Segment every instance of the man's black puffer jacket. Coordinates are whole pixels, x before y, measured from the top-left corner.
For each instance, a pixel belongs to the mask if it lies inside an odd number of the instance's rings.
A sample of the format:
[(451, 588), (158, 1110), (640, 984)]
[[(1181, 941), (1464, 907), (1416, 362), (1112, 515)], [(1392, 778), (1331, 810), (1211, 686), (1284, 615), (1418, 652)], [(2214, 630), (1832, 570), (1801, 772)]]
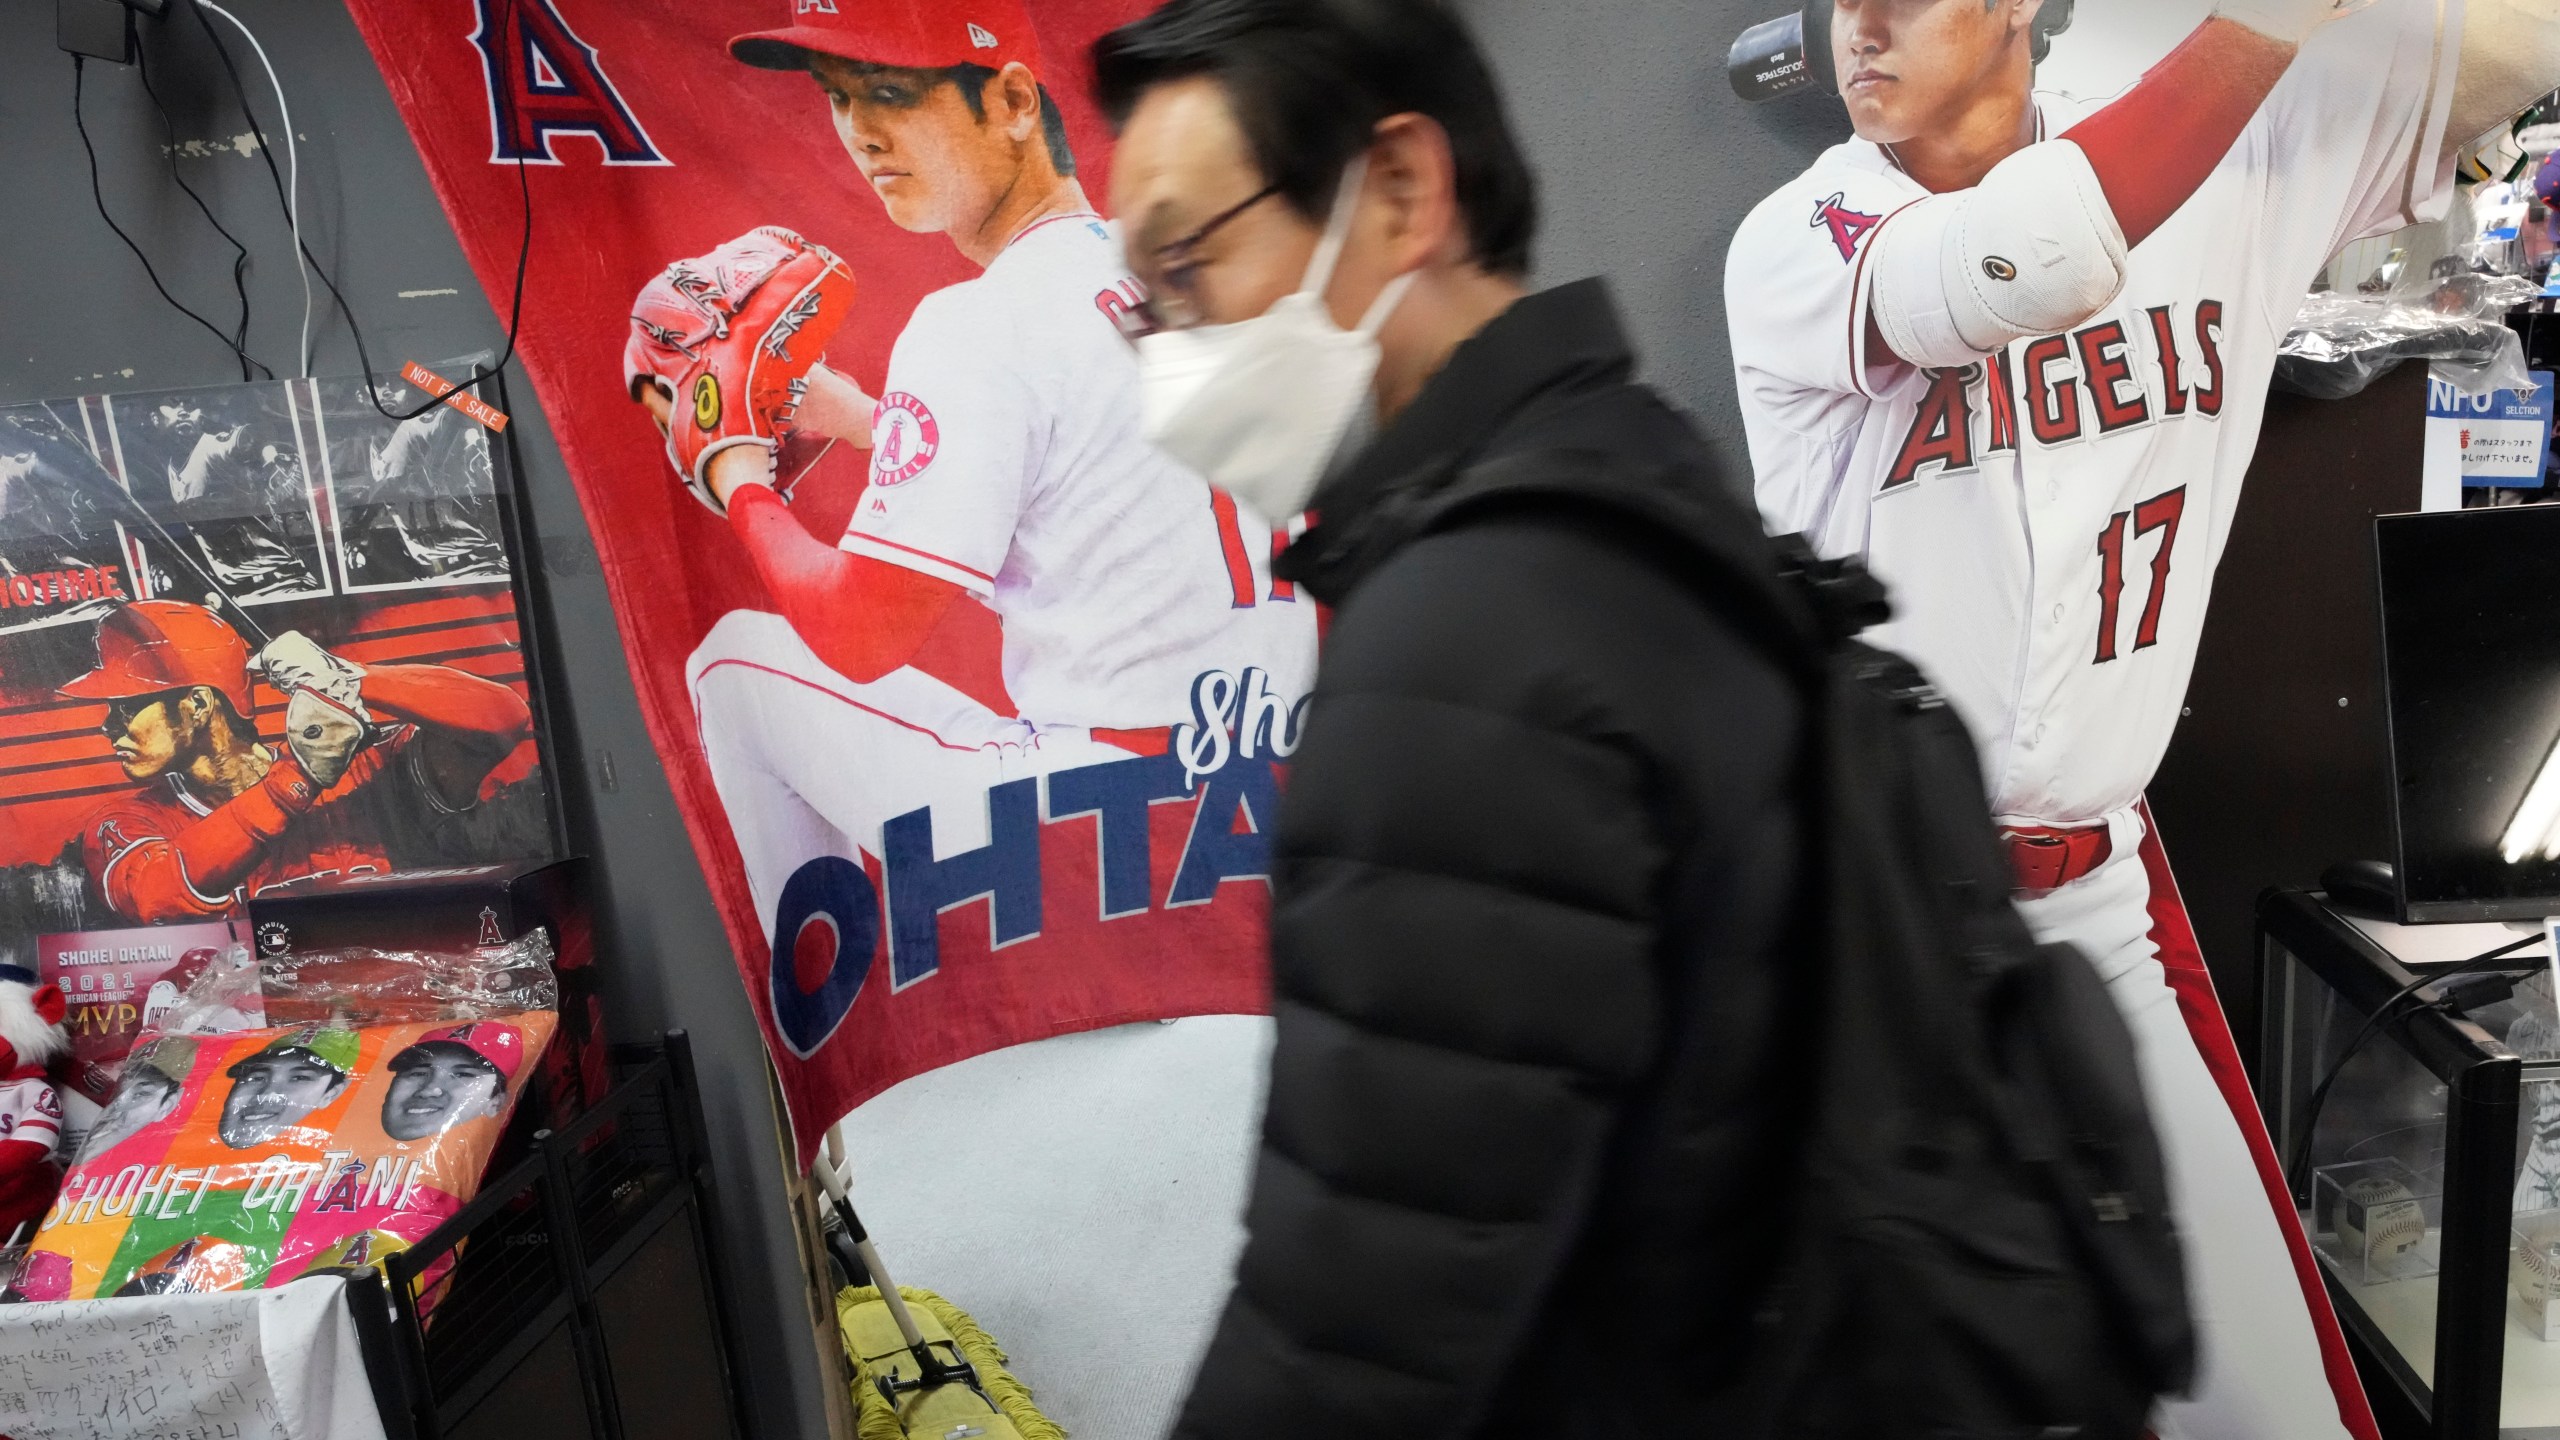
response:
[(1757, 519), (1724, 483), (1688, 423), (1629, 377), (1633, 362), (1603, 287), (1590, 281), (1527, 297), (1458, 351), (1404, 414), (1316, 497), (1320, 518), (1280, 568), (1337, 609), (1278, 825), (1273, 946), (1277, 1042), (1237, 1284), (1176, 1430), (1190, 1440), (1418, 1440), (1446, 1436), (1658, 1436), (1706, 1433), (1700, 1407), (1731, 1381), (1782, 1238), (1791, 1037), (1807, 1016), (1793, 959), (1807, 927), (1800, 698), (1772, 643), (1705, 592), (1702, 553), (1770, 567)]

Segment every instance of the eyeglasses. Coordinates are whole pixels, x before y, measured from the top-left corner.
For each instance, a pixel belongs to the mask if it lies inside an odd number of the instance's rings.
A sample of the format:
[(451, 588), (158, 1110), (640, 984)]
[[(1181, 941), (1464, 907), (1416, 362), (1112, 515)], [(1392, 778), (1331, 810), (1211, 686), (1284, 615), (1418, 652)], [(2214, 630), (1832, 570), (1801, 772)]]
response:
[(1198, 327), (1205, 319), (1194, 285), (1199, 266), (1193, 257), (1196, 251), (1211, 235), (1265, 200), (1282, 193), (1276, 181), (1216, 215), (1188, 233), (1153, 249), (1149, 256), (1151, 274), (1140, 276), (1148, 292), (1145, 298), (1114, 316), (1123, 337), (1133, 343), (1154, 333)]

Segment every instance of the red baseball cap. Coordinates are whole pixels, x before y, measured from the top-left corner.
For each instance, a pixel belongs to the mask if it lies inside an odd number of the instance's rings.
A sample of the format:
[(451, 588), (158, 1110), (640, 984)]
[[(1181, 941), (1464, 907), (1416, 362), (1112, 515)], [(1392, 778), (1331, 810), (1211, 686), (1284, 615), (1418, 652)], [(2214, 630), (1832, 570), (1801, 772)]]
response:
[[(418, 1037), (411, 1048), (435, 1044), (451, 1045), (467, 1050), (489, 1062), (510, 1085), (521, 1068), (524, 1058), (524, 1039), (518, 1028), (503, 1023), (482, 1021), (466, 1023), (429, 1032)], [(395, 1056), (392, 1069), (401, 1068)]]
[(794, 13), (789, 27), (737, 36), (728, 43), (732, 57), (753, 67), (791, 71), (806, 69), (810, 53), (896, 68), (935, 69), (971, 63), (997, 69), (1018, 60), (1038, 74), (1041, 67), (1037, 38), (1023, 0), (792, 0)]
[(147, 600), (125, 604), (100, 620), (96, 632), (99, 666), (60, 687), (60, 694), (77, 698), (117, 699), (203, 685), (223, 693), (243, 719), (253, 715), (247, 667), (249, 648), (239, 634), (210, 610), (188, 602)]

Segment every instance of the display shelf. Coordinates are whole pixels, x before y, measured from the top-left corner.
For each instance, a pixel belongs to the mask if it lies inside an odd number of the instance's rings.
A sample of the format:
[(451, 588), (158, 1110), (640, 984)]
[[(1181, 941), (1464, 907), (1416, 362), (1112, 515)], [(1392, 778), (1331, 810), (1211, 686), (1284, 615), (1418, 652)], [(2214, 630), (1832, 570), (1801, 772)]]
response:
[(557, 1131), (536, 1132), (527, 1158), (489, 1180), (470, 1204), (416, 1245), (351, 1283), (349, 1300), (389, 1440), (456, 1440), (483, 1435), (540, 1435), (545, 1440), (712, 1440), (741, 1433), (741, 1405), (712, 1237), (717, 1226), (690, 1053), (684, 1031), (672, 1031), (657, 1045), (615, 1047), (616, 1085), (603, 1101)]
[[(2560, 1343), (2537, 1339), (2510, 1310), (2519, 1157), (2548, 1155), (2553, 1193), (2560, 1196), (2560, 1014), (2554, 1010), (2548, 952), (2531, 944), (2497, 961), (2503, 978), (2462, 979), (2454, 967), (2533, 933), (2498, 923), (2406, 927), (2339, 914), (2317, 890), (2271, 889), (2259, 902), (2261, 985), (2258, 1097), (2341, 1320), (2364, 1345), (2367, 1388), (2395, 1388), (2408, 1406), (2376, 1405), (2382, 1416), (2418, 1415), (2416, 1430), (2385, 1429), (2388, 1440), (2560, 1440)], [(2529, 1096), (2549, 1092), (2552, 1135), (2536, 1149)]]

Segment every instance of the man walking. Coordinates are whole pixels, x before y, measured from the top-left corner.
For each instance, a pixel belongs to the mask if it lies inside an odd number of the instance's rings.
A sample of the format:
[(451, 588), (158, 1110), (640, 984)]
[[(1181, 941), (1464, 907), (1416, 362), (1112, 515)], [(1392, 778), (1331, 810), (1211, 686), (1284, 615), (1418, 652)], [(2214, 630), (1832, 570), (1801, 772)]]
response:
[[(1595, 281), (1527, 294), (1533, 187), (1477, 47), (1438, 0), (1178, 0), (1095, 46), (1098, 94), (1121, 129), (1112, 196), (1147, 304), (1134, 314), (1151, 434), (1269, 518), (1311, 507), (1320, 518), (1279, 560), (1280, 573), (1337, 608), (1275, 841), (1275, 1048), (1248, 1250), (1176, 1434), (1201, 1439), (1560, 1433), (1542, 1389), (1577, 1376), (1578, 1433), (1665, 1434), (1666, 1417), (1731, 1382), (1769, 1266), (1783, 1131), (1779, 1018), (1805, 916), (1798, 802), (1801, 710), (1788, 678), (1701, 599), (1675, 557), (1764, 554), (1758, 529), (1685, 422), (1643, 387), (1605, 288)], [(1357, 451), (1345, 438), (1374, 419), (1385, 428)]]

